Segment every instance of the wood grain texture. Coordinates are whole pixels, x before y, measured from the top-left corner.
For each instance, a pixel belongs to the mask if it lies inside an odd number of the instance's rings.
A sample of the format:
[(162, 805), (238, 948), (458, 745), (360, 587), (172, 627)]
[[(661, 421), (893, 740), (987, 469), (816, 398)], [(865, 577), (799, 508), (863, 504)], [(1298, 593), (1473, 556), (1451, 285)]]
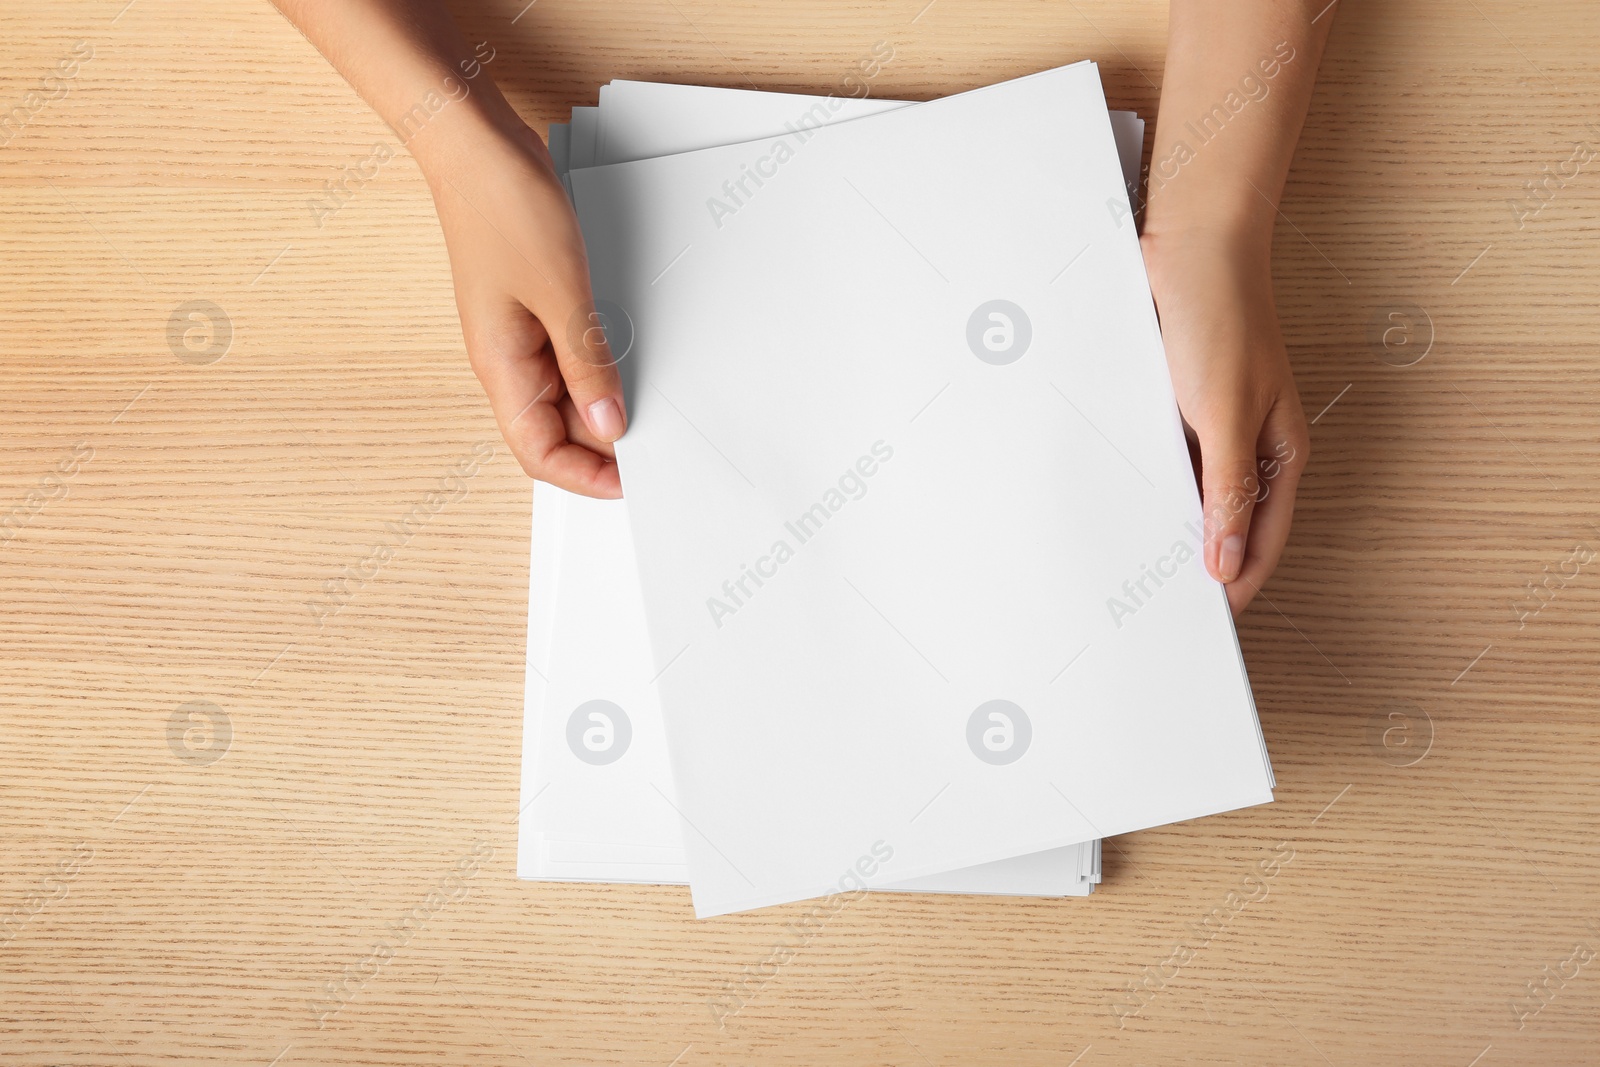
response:
[[(711, 1001), (765, 959), (799, 906), (697, 923), (683, 889), (530, 885), (514, 880), (529, 487), (499, 440), (459, 340), (444, 248), (419, 171), (403, 153), (320, 227), (306, 204), (329, 178), (393, 136), (265, 2), (64, 0), (0, 8), (0, 110), (19, 106), (79, 40), (94, 46), (65, 95), (44, 103), (0, 150), (0, 515), (24, 513), (0, 554), (0, 1058), (7, 1064), (885, 1064), (1435, 1064), (1447, 1067), (1600, 1063), (1600, 961), (1572, 968), (1574, 946), (1600, 947), (1599, 767), (1600, 573), (1586, 567), (1531, 615), (1527, 589), (1583, 545), (1600, 549), (1596, 350), (1600, 173), (1583, 172), (1520, 229), (1507, 202), (1596, 131), (1600, 13), (1588, 0), (1343, 0), (1285, 201), (1275, 249), (1280, 305), (1315, 450), (1285, 564), (1240, 628), (1279, 782), (1278, 804), (1108, 842), (1105, 886), (1089, 900), (1035, 901), (887, 895), (852, 904), (717, 1027)], [(828, 92), (882, 39), (897, 51), (873, 92), (925, 99), (1088, 56), (1100, 60), (1112, 104), (1153, 116), (1162, 72), (1166, 6), (1158, 0), (799, 2), (490, 0), (455, 5), (471, 39), (494, 42), (493, 74), (541, 128), (615, 76)], [(319, 621), (306, 604), (483, 441), (497, 453), (342, 610)], [(227, 355), (207, 365), (175, 358), (167, 320), (191, 299), (219, 305), (233, 330)], [(382, 965), (361, 962), (476, 847), (494, 855)], [(168, 729), (179, 706), (202, 699), (228, 715), (226, 755), (207, 764)], [(1410, 367), (1369, 333), (1397, 308), (1431, 349)], [(1260, 858), (1292, 849), (1262, 898), (1226, 912)], [(1121, 1025), (1111, 1006), (1140, 980), (1159, 985)], [(325, 1016), (315, 1004), (346, 973), (347, 1004)], [(1546, 995), (1520, 1024), (1512, 1005), (1543, 980)]]

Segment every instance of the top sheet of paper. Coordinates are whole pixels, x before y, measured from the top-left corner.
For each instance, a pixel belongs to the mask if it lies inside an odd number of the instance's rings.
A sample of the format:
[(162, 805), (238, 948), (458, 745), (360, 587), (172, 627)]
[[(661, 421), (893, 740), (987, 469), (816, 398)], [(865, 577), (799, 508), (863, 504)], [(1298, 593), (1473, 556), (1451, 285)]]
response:
[(618, 450), (635, 537), (698, 913), (705, 915), (818, 895), (864, 876), (897, 881), (1271, 800), (1270, 775), (1223, 593), (1197, 559), (1200, 512), (1096, 69), (1084, 64), (781, 139), (572, 172), (598, 296), (627, 310), (636, 333), (625, 362), (633, 421)]

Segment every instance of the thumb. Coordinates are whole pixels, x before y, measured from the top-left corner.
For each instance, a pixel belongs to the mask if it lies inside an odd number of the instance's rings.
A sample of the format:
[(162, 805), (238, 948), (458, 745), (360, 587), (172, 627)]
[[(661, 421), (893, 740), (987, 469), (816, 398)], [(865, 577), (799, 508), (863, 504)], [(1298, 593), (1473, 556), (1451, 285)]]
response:
[(1216, 580), (1226, 583), (1236, 580), (1242, 571), (1252, 513), (1262, 486), (1256, 471), (1255, 431), (1242, 425), (1226, 425), (1212, 428), (1209, 433), (1197, 428), (1200, 445), (1205, 541), (1204, 557), (1207, 569)]
[(615, 442), (626, 430), (625, 404), (617, 363), (625, 357), (632, 342), (632, 324), (624, 310), (608, 301), (598, 305), (585, 290), (579, 301), (571, 305), (564, 322), (555, 323), (548, 331), (559, 369), (575, 409), (592, 434), (605, 443)]

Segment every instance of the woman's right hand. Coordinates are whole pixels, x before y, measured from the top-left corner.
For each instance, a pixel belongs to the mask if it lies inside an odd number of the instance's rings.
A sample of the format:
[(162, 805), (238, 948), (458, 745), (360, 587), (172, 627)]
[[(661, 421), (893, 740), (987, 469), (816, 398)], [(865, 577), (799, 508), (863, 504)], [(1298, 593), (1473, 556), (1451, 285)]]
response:
[(494, 130), (454, 144), (442, 160), (434, 155), (424, 165), (446, 239), (460, 319), (470, 362), (486, 393), (502, 436), (528, 475), (585, 496), (615, 498), (622, 493), (612, 445), (626, 430), (626, 416), (620, 379), (594, 308), (582, 235), (571, 204), (541, 138), (520, 121), (510, 130)]

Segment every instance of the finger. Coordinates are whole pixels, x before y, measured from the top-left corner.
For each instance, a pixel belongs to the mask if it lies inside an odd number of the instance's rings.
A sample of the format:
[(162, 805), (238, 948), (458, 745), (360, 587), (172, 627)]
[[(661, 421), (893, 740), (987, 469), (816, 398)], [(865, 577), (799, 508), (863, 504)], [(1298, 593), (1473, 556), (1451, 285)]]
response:
[(583, 446), (566, 440), (564, 420), (558, 407), (544, 402), (530, 402), (522, 419), (503, 431), (526, 472), (532, 477), (581, 495), (612, 500), (622, 496), (620, 477), (615, 460), (598, 454)]
[(570, 402), (545, 330), (526, 308), (509, 301), (489, 312), (464, 316), (469, 354), (474, 370), (484, 388), (500, 431), (527, 474), (573, 492), (593, 497), (614, 498), (622, 494), (615, 461), (570, 440), (561, 405)]
[(1262, 484), (1250, 526), (1245, 559), (1238, 579), (1227, 586), (1230, 607), (1237, 616), (1266, 582), (1276, 568), (1289, 535), (1299, 479), (1309, 458), (1308, 440), (1302, 433), (1274, 434), (1269, 427), (1259, 440), (1257, 470)]
[(623, 324), (607, 320), (618, 312), (606, 313), (598, 310), (586, 286), (578, 299), (559, 305), (551, 315), (551, 342), (566, 390), (590, 434), (599, 441), (609, 443), (621, 438), (626, 428), (625, 403), (615, 355), (609, 341), (610, 336), (621, 331)]
[(1219, 582), (1228, 583), (1236, 580), (1243, 566), (1252, 513), (1261, 487), (1256, 471), (1256, 442), (1258, 427), (1238, 421), (1197, 427), (1201, 447), (1202, 467), (1201, 474), (1205, 540), (1204, 558), (1208, 572)]
[(565, 427), (567, 440), (579, 445), (608, 459), (615, 460), (615, 448), (613, 444), (599, 440), (590, 431), (569, 396), (564, 396), (557, 405)]

